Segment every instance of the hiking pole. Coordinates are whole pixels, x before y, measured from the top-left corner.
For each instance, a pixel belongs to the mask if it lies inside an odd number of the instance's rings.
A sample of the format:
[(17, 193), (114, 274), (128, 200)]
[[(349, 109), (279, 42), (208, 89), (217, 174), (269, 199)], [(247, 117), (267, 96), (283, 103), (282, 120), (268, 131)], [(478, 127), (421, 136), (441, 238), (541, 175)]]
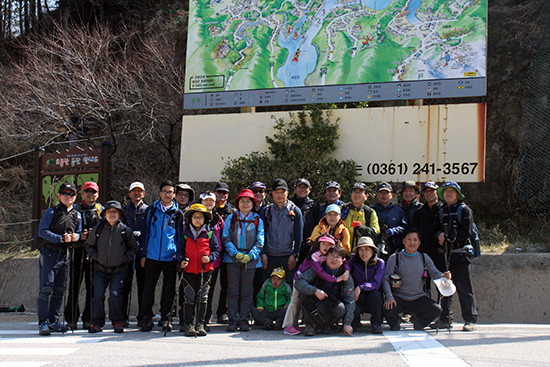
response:
[(66, 323), (66, 319), (65, 310), (63, 306), (66, 306), (67, 298), (67, 292), (69, 287), (69, 283), (68, 279), (71, 273), (71, 267), (72, 269), (71, 263), (72, 253), (71, 248), (69, 243), (68, 248), (68, 252), (67, 256), (68, 260), (68, 266), (66, 270), (66, 278), (65, 291), (63, 294), (62, 308), (63, 308), (62, 313), (62, 321), (63, 328), (61, 329), (64, 329)]
[[(167, 335), (168, 327), (172, 322), (173, 316), (175, 313), (177, 309), (177, 303), (179, 295), (179, 291), (181, 283), (183, 279), (183, 273), (182, 275), (177, 282), (177, 286), (175, 295), (171, 309), (169, 314), (167, 324), (164, 328), (164, 336), (166, 336)], [(182, 271), (180, 263), (177, 264), (178, 272)], [(189, 259), (185, 257), (185, 261), (189, 261)], [(176, 276), (177, 278), (177, 273)]]
[(128, 319), (128, 327), (129, 325), (129, 320), (131, 309), (131, 304), (133, 285), (133, 281), (136, 265), (136, 256), (134, 256), (134, 259), (131, 265), (132, 265), (132, 275), (130, 279), (129, 290), (128, 299), (127, 310), (126, 315)]
[[(70, 254), (69, 263), (69, 267), (71, 271), (69, 274), (69, 279), (68, 283), (69, 289), (69, 293), (70, 297), (68, 297), (68, 303), (69, 301), (71, 306), (70, 309), (73, 316), (74, 314), (74, 309), (73, 305), (74, 301), (74, 292), (72, 292), (72, 283), (74, 280), (75, 273), (74, 264), (74, 257), (75, 247), (76, 247), (73, 242), (69, 242), (68, 245), (69, 250)], [(71, 332), (74, 333), (74, 327)], [(64, 323), (66, 319), (66, 317), (65, 316), (64, 319)], [(73, 232), (68, 232), (71, 233)]]
[[(202, 262), (202, 267), (201, 272), (200, 282), (198, 294), (196, 294), (195, 299), (196, 307), (195, 305), (196, 311), (196, 320), (198, 321), (200, 307), (200, 303), (203, 285), (204, 276), (205, 264), (206, 263)], [(197, 338), (197, 334), (195, 332), (195, 338)], [(203, 254), (203, 256), (208, 256), (207, 254)], [(202, 257), (201, 260), (202, 261)]]

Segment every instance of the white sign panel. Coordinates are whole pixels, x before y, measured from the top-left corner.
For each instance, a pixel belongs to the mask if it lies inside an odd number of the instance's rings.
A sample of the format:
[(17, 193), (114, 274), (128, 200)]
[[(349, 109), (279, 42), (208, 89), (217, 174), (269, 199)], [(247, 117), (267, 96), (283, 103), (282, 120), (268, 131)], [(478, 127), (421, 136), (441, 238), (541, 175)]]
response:
[[(486, 104), (462, 104), (455, 105), (421, 106), (333, 110), (333, 119), (339, 118), (340, 134), (337, 151), (332, 156), (340, 160), (352, 159), (356, 162), (360, 180), (365, 182), (388, 181), (398, 182), (409, 180), (424, 182), (430, 180), (436, 181), (481, 182), (485, 176), (485, 138)], [(180, 173), (180, 181), (219, 181), (222, 168), (229, 158), (236, 158), (255, 151), (266, 152), (268, 147), (264, 137), (272, 135), (275, 121), (272, 117), (290, 119), (288, 112), (271, 113), (251, 113), (216, 115), (184, 116), (183, 122)]]

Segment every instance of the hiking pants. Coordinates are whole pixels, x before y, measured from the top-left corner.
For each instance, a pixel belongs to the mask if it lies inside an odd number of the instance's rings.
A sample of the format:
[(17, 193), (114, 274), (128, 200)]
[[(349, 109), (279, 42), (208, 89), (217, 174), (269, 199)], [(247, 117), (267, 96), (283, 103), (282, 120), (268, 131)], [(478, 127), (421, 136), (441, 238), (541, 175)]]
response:
[(256, 307), (252, 307), (251, 312), (256, 322), (256, 325), (262, 325), (265, 320), (274, 321), (281, 320), (281, 323), (282, 322), (285, 316), (286, 310), (287, 309), (283, 308), (273, 311), (268, 311), (265, 309), (260, 312)]
[(103, 272), (96, 269), (93, 276), (93, 285), (94, 293), (92, 299), (92, 324), (101, 326), (102, 328), (105, 324), (105, 311), (104, 307), (105, 301), (105, 291), (109, 285), (109, 298), (108, 302), (109, 306), (109, 317), (112, 323), (120, 322), (124, 322), (124, 314), (122, 308), (122, 290), (127, 272), (125, 271), (109, 274)]
[(230, 321), (248, 321), (250, 317), (250, 310), (252, 302), (253, 286), (253, 281), (256, 270), (256, 267), (249, 267), (241, 263), (227, 263), (228, 283), (228, 317)]
[(427, 326), (439, 316), (441, 311), (440, 305), (427, 296), (423, 296), (417, 299), (410, 301), (403, 300), (394, 294), (394, 298), (397, 303), (391, 310), (383, 309), (387, 322), (391, 327), (398, 326), (400, 323), (399, 313), (407, 312), (413, 315), (413, 323), (425, 327)]
[(80, 310), (79, 303), (80, 289), (83, 278), (85, 283), (85, 296), (84, 309), (82, 312), (82, 322), (91, 322), (91, 298), (92, 292), (91, 269), (91, 263), (89, 259), (87, 259), (87, 253), (84, 247), (77, 247), (72, 250), (74, 254), (70, 260), (69, 258), (71, 269), (68, 275), (69, 279), (69, 292), (65, 309), (65, 317), (68, 323), (77, 323), (80, 316)]
[(345, 305), (341, 301), (332, 307), (327, 304), (327, 302), (320, 300), (314, 295), (306, 295), (302, 293), (300, 296), (300, 303), (302, 307), (304, 324), (317, 325), (321, 327), (330, 326), (334, 324), (345, 316), (346, 312)]
[(161, 273), (163, 274), (163, 281), (161, 298), (160, 303), (160, 307), (161, 321), (167, 321), (171, 312), (176, 290), (176, 272), (177, 261), (158, 261), (147, 258), (145, 262), (145, 282), (143, 294), (142, 309), (144, 319), (145, 318), (152, 319), (154, 315), (153, 308), (155, 301), (155, 288)]
[(39, 323), (46, 321), (54, 322), (59, 319), (60, 312), (63, 301), (63, 295), (65, 290), (67, 277), (67, 269), (68, 263), (66, 250), (54, 251), (42, 246), (40, 250), (39, 265), (39, 292), (37, 300), (37, 314)]
[(183, 288), (184, 302), (182, 305), (183, 314), (179, 317), (184, 320), (185, 325), (190, 325), (194, 323), (196, 303), (199, 303), (198, 308), (198, 313), (196, 316), (196, 324), (205, 324), (205, 319), (208, 296), (211, 282), (211, 271), (208, 272), (204, 272), (202, 285), (201, 282), (201, 274), (183, 273), (183, 278), (181, 282)]
[(354, 313), (354, 322), (360, 323), (360, 317), (362, 313), (371, 313), (371, 320), (370, 318), (371, 325), (382, 325), (382, 316), (383, 304), (382, 295), (379, 290), (372, 290), (374, 291), (361, 292), (359, 297), (356, 303), (356, 307)]
[(122, 291), (122, 309), (124, 316), (124, 320), (129, 320), (129, 311), (131, 307), (130, 301), (131, 297), (130, 295), (132, 291), (133, 285), (134, 271), (137, 285), (137, 293), (138, 303), (137, 301), (138, 309), (137, 320), (140, 321), (143, 319), (141, 308), (143, 297), (143, 292), (145, 281), (145, 269), (141, 265), (141, 258), (138, 256), (136, 256), (133, 263), (128, 264), (128, 271), (125, 279), (124, 284)]

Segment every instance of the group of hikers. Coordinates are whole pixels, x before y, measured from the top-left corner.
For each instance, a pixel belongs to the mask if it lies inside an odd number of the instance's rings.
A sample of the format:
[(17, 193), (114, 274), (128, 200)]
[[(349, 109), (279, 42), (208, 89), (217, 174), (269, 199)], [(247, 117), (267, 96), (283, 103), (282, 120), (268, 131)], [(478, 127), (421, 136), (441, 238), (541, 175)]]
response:
[[(146, 187), (140, 182), (133, 182), (128, 188), (129, 203), (124, 209), (119, 201), (111, 200), (102, 205), (98, 203), (99, 187), (96, 182), (85, 182), (81, 189), (82, 203), (76, 203), (77, 187), (69, 181), (60, 185), (57, 195), (60, 204), (46, 210), (40, 223), (36, 243), (40, 251), (40, 286), (37, 304), (40, 336), (77, 329), (79, 318), (90, 333), (102, 332), (106, 322), (105, 293), (109, 287), (109, 318), (115, 332), (121, 333), (130, 325), (129, 313), (134, 275), (136, 279), (138, 304), (137, 325), (144, 333), (154, 328), (155, 287), (163, 273), (159, 326), (165, 333), (172, 331), (172, 318), (179, 315), (179, 331), (194, 337), (207, 335), (213, 320), (213, 301), (216, 281), (220, 282), (215, 320), (230, 332), (250, 330), (251, 321), (263, 329), (280, 330), (289, 335), (342, 332), (347, 336), (362, 327), (361, 315), (369, 312), (372, 333), (382, 334), (384, 317), (391, 330), (399, 330), (402, 320), (411, 321), (415, 329), (452, 327), (451, 290), (458, 292), (465, 331), (475, 331), (478, 317), (470, 277), (470, 268), (476, 234), (472, 211), (463, 201), (464, 197), (458, 184), (450, 180), (440, 187), (434, 182), (426, 182), (420, 189), (414, 181), (404, 181), (401, 191), (401, 206), (393, 204), (393, 186), (385, 182), (377, 184), (375, 206), (367, 206), (368, 190), (364, 183), (355, 183), (351, 188), (351, 202), (341, 202), (342, 189), (337, 181), (327, 181), (324, 190), (325, 203), (318, 204), (309, 197), (312, 187), (307, 179), (301, 178), (294, 184), (294, 195), (289, 199), (289, 188), (285, 179), (277, 178), (271, 186), (271, 203), (267, 201), (268, 190), (264, 183), (257, 181), (239, 192), (232, 205), (229, 200), (229, 186), (222, 182), (197, 197), (189, 184), (164, 181), (158, 187), (158, 199), (151, 205), (145, 204)], [(82, 280), (86, 283), (84, 310), (79, 309), (79, 297)], [(437, 295), (431, 292), (430, 279), (438, 285)]]

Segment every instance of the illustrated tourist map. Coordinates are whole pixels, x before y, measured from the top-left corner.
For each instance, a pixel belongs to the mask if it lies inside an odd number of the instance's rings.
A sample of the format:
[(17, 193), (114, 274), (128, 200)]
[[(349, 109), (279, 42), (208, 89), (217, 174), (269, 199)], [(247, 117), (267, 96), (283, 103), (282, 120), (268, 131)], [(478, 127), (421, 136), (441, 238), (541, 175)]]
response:
[[(394, 82), (391, 95), (406, 94), (406, 82), (454, 79), (483, 79), (473, 87), (468, 83), (456, 87), (458, 96), (467, 95), (467, 89), (473, 89), (472, 95), (477, 95), (480, 84), (485, 90), (487, 0), (272, 0), (190, 0), (186, 77), (186, 94), (207, 93), (214, 99), (213, 92), (249, 91), (263, 90), (262, 99), (270, 95), (269, 90), (278, 89), (299, 88), (293, 91), (287, 90), (278, 96), (287, 100), (301, 88), (322, 87), (312, 93), (328, 95), (324, 87), (339, 86), (331, 100), (346, 92), (343, 86)], [(428, 91), (428, 84), (422, 84), (422, 92)], [(399, 89), (395, 83), (405, 83)]]

